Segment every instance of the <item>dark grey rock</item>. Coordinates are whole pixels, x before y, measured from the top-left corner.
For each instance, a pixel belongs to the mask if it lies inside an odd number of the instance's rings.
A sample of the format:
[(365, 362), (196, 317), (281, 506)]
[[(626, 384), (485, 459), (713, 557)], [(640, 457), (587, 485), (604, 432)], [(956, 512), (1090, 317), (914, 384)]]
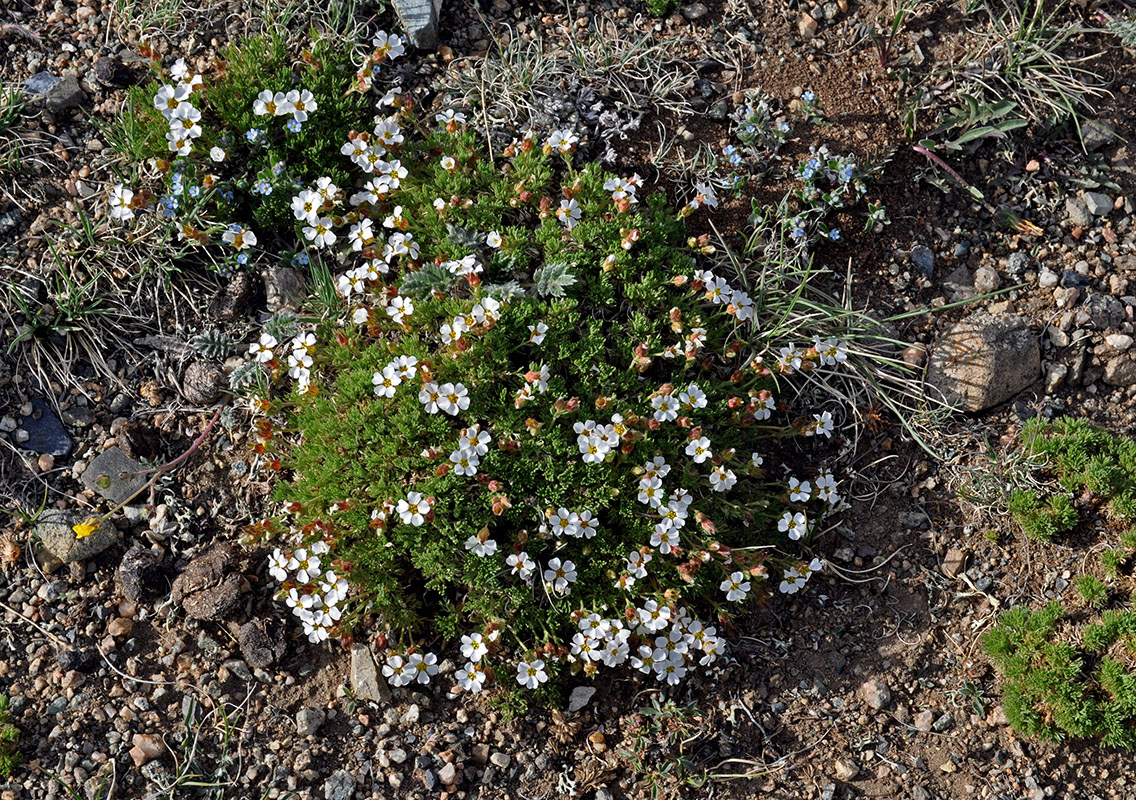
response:
[(19, 446), (38, 453), (47, 454), (57, 457), (68, 455), (74, 443), (59, 419), (46, 401), (40, 398), (33, 398), (31, 402), (33, 409), (32, 414), (19, 420), (18, 426), (28, 433), (28, 438)]
[(1125, 319), (1125, 305), (1119, 298), (1106, 294), (1090, 293), (1083, 302), (1083, 309), (1089, 318), (1087, 326), (1094, 330), (1102, 331), (1119, 327)]
[(394, 9), (402, 26), (411, 42), (419, 49), (428, 50), (434, 49), (437, 43), (438, 25), (438, 17), (443, 0), (393, 0)]
[(16, 209), (11, 209), (0, 215), (0, 235), (6, 235), (19, 226), (23, 219), (22, 215)]
[(150, 476), (145, 473), (147, 467), (127, 456), (119, 447), (112, 447), (104, 451), (94, 458), (81, 475), (81, 479), (86, 487), (98, 493), (114, 504), (123, 503), (145, 486)]
[(1060, 286), (1063, 288), (1074, 288), (1081, 289), (1091, 286), (1093, 282), (1091, 278), (1069, 269), (1065, 269), (1060, 279)]
[(140, 72), (126, 65), (118, 58), (111, 56), (102, 56), (95, 61), (94, 68), (96, 80), (104, 86), (112, 88), (125, 88), (139, 83), (144, 75)]
[(62, 411), (61, 418), (68, 426), (81, 428), (90, 426), (95, 421), (95, 414), (91, 409), (85, 406), (72, 405)]
[(1036, 337), (1023, 317), (1009, 314), (993, 315), (982, 309), (956, 324), (939, 339), (933, 347), (927, 370), (927, 383), (948, 405), (970, 412), (981, 411), (1005, 401), (1038, 379), (1041, 375), (1040, 348)]
[(43, 99), (51, 89), (60, 82), (60, 78), (49, 73), (41, 71), (24, 80), (24, 89), (26, 94), (32, 99)]
[(1066, 203), (1066, 211), (1069, 217), (1070, 223), (1075, 226), (1084, 227), (1091, 225), (1093, 221), (1093, 217), (1090, 213), (1084, 200), (1080, 198), (1067, 198)]
[(722, 98), (714, 103), (709, 109), (708, 114), (711, 119), (717, 121), (725, 121), (729, 114), (730, 105), (728, 98)]
[(69, 510), (48, 509), (41, 514), (36, 524), (35, 532), (45, 548), (60, 561), (68, 563), (85, 561), (99, 554), (118, 541), (118, 532), (108, 520), (102, 520), (91, 534), (79, 539), (72, 527), (82, 523), (87, 519), (87, 515)]
[(935, 260), (934, 252), (928, 247), (924, 245), (917, 245), (912, 248), (910, 258), (912, 264), (921, 275), (928, 278), (932, 277), (934, 272)]
[(184, 572), (175, 579), (172, 586), (172, 598), (175, 604), (179, 604), (190, 617), (201, 620), (214, 621), (227, 617), (236, 609), (242, 594), (247, 588), (247, 581), (237, 569), (236, 560), (230, 547), (218, 544), (189, 563)]
[(66, 75), (50, 88), (45, 96), (44, 103), (46, 110), (57, 113), (79, 106), (85, 101), (86, 97), (75, 75)]
[(349, 771), (342, 769), (332, 774), (324, 784), (323, 788), (325, 800), (349, 800), (354, 793), (357, 782), (355, 778)]
[(74, 670), (81, 673), (88, 674), (95, 671), (101, 662), (95, 652), (91, 649), (61, 650), (58, 657), (59, 668), (64, 672)]
[(263, 299), (263, 287), (261, 282), (255, 280), (248, 272), (242, 271), (235, 274), (229, 283), (215, 294), (210, 300), (208, 310), (213, 319), (223, 322), (233, 322), (250, 314)]
[(936, 719), (932, 726), (932, 730), (939, 733), (942, 733), (950, 729), (954, 726), (954, 717), (949, 713), (944, 713)]
[(943, 289), (949, 293), (952, 303), (973, 298), (976, 293), (973, 278), (965, 266), (959, 266), (948, 275), (943, 281)]
[(131, 547), (123, 557), (116, 572), (116, 580), (120, 590), (126, 599), (137, 603), (146, 602), (164, 593), (168, 586), (165, 574), (156, 555), (150, 550), (136, 544)]
[(1110, 359), (1106, 364), (1103, 377), (1105, 383), (1114, 386), (1131, 386), (1136, 385), (1136, 357), (1128, 353)]
[(1118, 138), (1112, 127), (1100, 121), (1090, 120), (1080, 126), (1082, 141), (1086, 150), (1091, 151), (1097, 149), (1110, 143)]
[(1083, 198), (1087, 209), (1093, 216), (1104, 216), (1108, 214), (1112, 211), (1113, 207), (1112, 199), (1107, 195), (1099, 192), (1091, 191), (1085, 191)]

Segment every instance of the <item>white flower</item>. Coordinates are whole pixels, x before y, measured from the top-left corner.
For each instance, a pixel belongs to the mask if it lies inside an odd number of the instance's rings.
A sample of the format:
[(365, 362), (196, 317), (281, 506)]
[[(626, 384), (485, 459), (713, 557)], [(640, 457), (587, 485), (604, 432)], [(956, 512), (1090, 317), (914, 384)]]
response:
[(745, 574), (740, 571), (734, 571), (727, 579), (722, 581), (720, 588), (727, 596), (728, 602), (734, 602), (744, 599), (750, 590), (752, 584), (745, 579)]
[(308, 118), (308, 113), (316, 111), (318, 107), (318, 104), (311, 92), (305, 89), (303, 90), (292, 90), (286, 94), (285, 100), (294, 119), (300, 122), (305, 122)]
[(486, 244), (491, 248), (496, 249), (501, 247), (503, 243), (503, 238), (499, 232), (493, 229), (486, 237)]
[(438, 407), (452, 416), (469, 408), (470, 401), (468, 395), (468, 390), (463, 383), (452, 384), (446, 383), (439, 386), (439, 394)]
[(386, 312), (396, 324), (402, 324), (405, 319), (413, 314), (414, 308), (413, 301), (409, 298), (400, 296), (396, 296), (389, 301), (386, 308)]
[(287, 579), (287, 568), (289, 561), (288, 557), (284, 556), (280, 549), (276, 548), (269, 560), (269, 574), (278, 581), (282, 582)]
[(582, 216), (582, 211), (574, 198), (570, 200), (566, 199), (562, 199), (556, 213), (557, 218), (570, 230), (575, 226)]
[(696, 199), (690, 204), (696, 208), (703, 204), (712, 207), (718, 207), (718, 201), (716, 195), (711, 187), (704, 183), (695, 183)]
[(814, 414), (814, 421), (808, 424), (804, 429), (804, 435), (809, 436), (819, 434), (824, 436), (829, 439), (835, 427), (832, 415), (830, 411), (825, 411), (821, 414)]
[(186, 156), (190, 154), (192, 147), (192, 139), (174, 131), (170, 131), (166, 135), (167, 140), (170, 151), (175, 153), (180, 156)]
[(583, 633), (578, 633), (573, 636), (571, 647), (571, 653), (582, 661), (595, 661), (602, 659), (602, 642), (595, 638), (588, 636)]
[(754, 412), (754, 417), (758, 420), (765, 420), (770, 418), (776, 407), (775, 400), (771, 394), (763, 394), (758, 397), (756, 401), (756, 408)]
[(832, 339), (822, 340), (817, 336), (814, 335), (814, 347), (820, 359), (822, 364), (831, 366), (846, 361), (848, 357), (847, 352), (848, 348), (846, 344), (838, 340)]
[(223, 162), (227, 156), (227, 152), (218, 146), (213, 146), (210, 151), (210, 156), (211, 160), (217, 163)]
[(719, 467), (711, 472), (709, 480), (714, 491), (721, 492), (726, 492), (736, 484), (736, 477), (733, 471), (723, 467)]
[(548, 568), (543, 571), (544, 580), (552, 584), (555, 591), (562, 592), (566, 590), (570, 584), (576, 581), (577, 577), (574, 563), (569, 560), (562, 561), (558, 558), (552, 558), (548, 563)]
[(452, 171), (456, 168), (457, 164), (456, 160), (451, 156), (442, 156), (440, 163), (443, 169), (447, 171)]
[(127, 221), (134, 218), (134, 212), (132, 206), (134, 195), (133, 191), (125, 187), (121, 184), (116, 184), (113, 188), (110, 195), (110, 215), (111, 219)]
[(366, 246), (371, 244), (374, 240), (373, 225), (372, 220), (368, 218), (364, 218), (359, 222), (352, 225), (349, 231), (348, 239), (352, 244), (353, 251), (359, 252)]
[(464, 113), (455, 111), (451, 109), (447, 109), (435, 115), (435, 121), (441, 123), (445, 126), (451, 123), (461, 124), (465, 124), (467, 120)]
[(486, 557), (494, 554), (497, 550), (497, 543), (492, 539), (487, 539), (483, 541), (477, 536), (472, 536), (465, 542), (465, 547), (478, 557)]
[(535, 659), (530, 662), (522, 661), (518, 664), (517, 673), (517, 682), (522, 686), (529, 689), (535, 689), (541, 684), (547, 682), (548, 676), (545, 670), (545, 662), (539, 659)]
[(402, 380), (407, 381), (413, 379), (417, 372), (417, 367), (418, 361), (416, 357), (410, 356), (400, 355), (391, 362), (397, 369)]
[(554, 534), (559, 536), (580, 537), (579, 521), (579, 517), (577, 513), (561, 507), (550, 517), (549, 525)]
[(332, 181), (330, 177), (323, 176), (317, 179), (315, 192), (326, 202), (335, 202), (336, 196), (340, 190)]
[(763, 456), (756, 452), (751, 454), (751, 467), (758, 468), (762, 466), (764, 462)]
[(808, 502), (811, 496), (812, 487), (808, 481), (802, 482), (794, 476), (789, 481), (789, 499), (793, 502)]
[(706, 298), (717, 304), (729, 301), (732, 293), (726, 280), (719, 277), (715, 277), (705, 285), (705, 292)]
[(815, 493), (818, 498), (826, 501), (831, 505), (837, 504), (839, 497), (837, 490), (837, 482), (832, 474), (826, 472), (820, 474), (816, 479)]
[(548, 142), (548, 146), (553, 150), (566, 154), (570, 152), (575, 144), (579, 141), (579, 137), (571, 131), (565, 130), (554, 130), (550, 135)]
[(468, 450), (479, 456), (488, 453), (488, 446), (491, 441), (491, 435), (486, 431), (481, 431), (479, 425), (475, 424), (462, 430), (459, 442), (459, 447), (464, 450)]
[(167, 120), (171, 118), (173, 114), (181, 104), (187, 101), (191, 93), (190, 86), (180, 85), (176, 87), (169, 85), (162, 85), (153, 100), (155, 108), (160, 111)]
[(662, 456), (656, 456), (644, 466), (644, 479), (653, 477), (664, 478), (669, 474), (671, 468)]
[(588, 510), (583, 510), (578, 513), (576, 521), (580, 536), (587, 539), (594, 538), (598, 529), (597, 521), (593, 517), (592, 512)]
[(547, 325), (543, 322), (539, 322), (534, 326), (532, 325), (528, 326), (530, 333), (530, 342), (536, 345), (542, 344), (549, 329)]
[(710, 442), (707, 437), (703, 436), (689, 442), (685, 449), (685, 453), (693, 458), (695, 463), (702, 463), (713, 456), (710, 446)]
[(387, 659), (382, 669), (383, 674), (386, 679), (396, 687), (405, 686), (414, 680), (414, 674), (408, 667), (407, 663), (400, 655), (391, 655)]
[(785, 533), (793, 540), (800, 540), (807, 532), (807, 516), (802, 512), (793, 513), (787, 511), (779, 521), (778, 526), (779, 531)]
[(664, 555), (669, 554), (673, 549), (679, 545), (680, 535), (678, 530), (673, 528), (663, 522), (659, 522), (655, 527), (650, 542), (651, 546), (657, 548)]
[(298, 221), (303, 221), (311, 223), (318, 221), (318, 210), (322, 204), (322, 198), (315, 192), (308, 190), (304, 190), (292, 198), (291, 207), (294, 217)]
[(691, 384), (686, 391), (679, 393), (679, 400), (683, 406), (692, 410), (706, 407), (707, 403), (706, 395), (697, 384)]
[(389, 398), (394, 396), (396, 387), (403, 382), (397, 371), (389, 364), (380, 372), (375, 372), (372, 378), (372, 382), (374, 386), (374, 392), (376, 396)]
[(655, 409), (653, 416), (656, 421), (661, 422), (667, 422), (675, 420), (677, 418), (679, 406), (679, 401), (670, 394), (660, 394), (653, 397), (651, 401), (652, 408)]
[(459, 686), (463, 689), (474, 693), (482, 691), (487, 677), (485, 671), (477, 664), (471, 661), (455, 672), (455, 677)]
[(647, 575), (646, 565), (654, 558), (650, 553), (643, 553), (639, 551), (632, 551), (628, 557), (626, 567), (629, 573), (637, 579), (644, 579)]
[(454, 466), (454, 472), (459, 475), (464, 476), (473, 476), (477, 474), (479, 463), (479, 458), (477, 453), (462, 449), (453, 451), (450, 455), (449, 459)]
[(806, 581), (805, 577), (800, 574), (795, 568), (791, 568), (783, 573), (783, 579), (779, 586), (779, 590), (783, 593), (788, 594), (793, 594), (800, 590)]
[(406, 661), (406, 667), (408, 671), (418, 683), (423, 684), (429, 683), (431, 677), (438, 673), (437, 656), (432, 653), (420, 654), (414, 653), (409, 655)]
[(488, 648), (483, 635), (479, 633), (461, 636), (461, 652), (464, 657), (473, 662), (479, 662), (488, 652)]
[(513, 574), (518, 576), (526, 580), (532, 575), (536, 568), (535, 562), (530, 558), (526, 552), (523, 551), (519, 553), (512, 554), (506, 558), (506, 563), (511, 569)]
[(257, 341), (251, 344), (248, 351), (249, 355), (253, 356), (257, 362), (266, 363), (273, 359), (273, 348), (277, 346), (278, 342), (271, 334), (266, 333), (262, 333)]
[(306, 226), (302, 229), (303, 234), (307, 240), (314, 243), (316, 247), (321, 248), (329, 246), (335, 242), (337, 238), (336, 234), (332, 231), (332, 219), (329, 217), (318, 217), (312, 220), (310, 225)]
[(425, 413), (434, 414), (438, 413), (440, 407), (439, 402), (442, 398), (439, 385), (434, 382), (429, 382), (424, 384), (419, 393), (419, 401), (424, 407)]
[(654, 600), (648, 600), (641, 609), (636, 609), (641, 625), (651, 631), (659, 631), (667, 627), (671, 619), (672, 614), (670, 607), (665, 605), (661, 606)]
[(409, 524), (416, 527), (424, 525), (425, 516), (430, 510), (430, 506), (420, 492), (408, 492), (407, 498), (397, 502), (396, 510), (404, 524)]
[(261, 116), (275, 116), (280, 115), (281, 108), (285, 103), (285, 95), (282, 91), (274, 93), (270, 90), (264, 90), (259, 93), (254, 102), (253, 109), (254, 115)]
[(402, 38), (395, 34), (388, 34), (383, 31), (379, 31), (372, 40), (373, 45), (381, 57), (392, 60), (401, 56), (405, 53), (405, 47)]
[(184, 58), (185, 57), (179, 57), (171, 67), (170, 70), (171, 77), (180, 82), (184, 81), (185, 77), (189, 74), (189, 70)]

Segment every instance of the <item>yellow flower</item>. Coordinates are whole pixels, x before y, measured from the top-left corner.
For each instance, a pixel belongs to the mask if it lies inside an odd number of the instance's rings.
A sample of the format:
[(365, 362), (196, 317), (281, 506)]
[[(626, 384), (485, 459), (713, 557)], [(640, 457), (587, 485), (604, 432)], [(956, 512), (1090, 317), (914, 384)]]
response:
[(84, 522), (73, 526), (77, 539), (81, 539), (94, 533), (101, 523), (100, 519), (96, 517), (91, 517)]

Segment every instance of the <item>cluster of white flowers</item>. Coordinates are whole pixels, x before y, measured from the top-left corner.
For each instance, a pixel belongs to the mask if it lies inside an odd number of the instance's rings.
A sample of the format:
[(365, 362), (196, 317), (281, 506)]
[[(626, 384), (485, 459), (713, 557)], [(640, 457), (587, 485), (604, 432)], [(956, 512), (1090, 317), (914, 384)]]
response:
[(348, 596), (349, 586), (348, 581), (331, 570), (324, 570), (320, 557), (329, 553), (330, 549), (325, 541), (319, 540), (307, 548), (300, 548), (288, 553), (276, 548), (269, 558), (269, 574), (280, 583), (294, 579), (297, 585), (288, 590), (285, 601), (302, 623), (304, 633), (311, 643), (325, 642), (343, 614), (339, 604)]
[(812, 574), (825, 570), (825, 563), (822, 559), (814, 557), (808, 564), (798, 571), (797, 567), (792, 567), (785, 571), (778, 589), (785, 594), (795, 594), (807, 583)]
[(170, 124), (166, 137), (170, 151), (180, 156), (187, 156), (191, 153), (193, 141), (201, 136), (203, 131), (199, 123), (202, 114), (189, 100), (195, 89), (204, 83), (199, 73), (191, 75), (183, 59), (178, 59), (170, 72), (176, 83), (161, 86), (153, 99), (154, 106)]
[(405, 46), (401, 36), (380, 31), (372, 39), (373, 52), (367, 56), (356, 74), (356, 88), (363, 93), (369, 91), (372, 87), (376, 69), (382, 62), (398, 58), (405, 54)]
[(414, 682), (425, 684), (429, 683), (431, 678), (438, 673), (438, 660), (436, 655), (430, 652), (424, 653), (414, 652), (406, 655), (395, 654), (389, 655), (382, 669), (383, 674), (390, 683), (397, 687), (402, 687)]

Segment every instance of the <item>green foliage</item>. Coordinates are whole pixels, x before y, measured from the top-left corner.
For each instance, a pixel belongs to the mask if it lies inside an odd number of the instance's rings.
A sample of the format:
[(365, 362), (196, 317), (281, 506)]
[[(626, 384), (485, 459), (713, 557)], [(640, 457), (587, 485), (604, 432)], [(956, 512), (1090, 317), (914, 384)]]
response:
[(208, 329), (190, 339), (190, 344), (197, 353), (208, 359), (223, 359), (234, 351), (236, 344), (232, 339), (222, 332), (216, 329)]
[(576, 276), (571, 272), (572, 264), (565, 262), (556, 262), (539, 267), (534, 274), (535, 292), (542, 297), (549, 297), (560, 298), (565, 296), (565, 290), (576, 283)]
[(650, 14), (657, 17), (665, 17), (677, 10), (680, 4), (680, 0), (646, 0), (647, 9)]
[(1075, 580), (1075, 584), (1077, 591), (1085, 605), (1097, 609), (1101, 608), (1107, 601), (1107, 587), (1093, 575), (1084, 575)]
[(19, 731), (13, 723), (7, 696), (0, 695), (0, 778), (6, 779), (11, 776), (14, 768), (23, 761), (18, 749)]
[(626, 732), (631, 740), (631, 748), (619, 753), (652, 799), (677, 796), (682, 787), (699, 787), (705, 784), (706, 778), (689, 755), (689, 747), (705, 736), (705, 715), (694, 703), (681, 705), (671, 700), (662, 701), (653, 696), (650, 705), (641, 708), (627, 720), (628, 728)]
[(1053, 537), (1071, 530), (1075, 527), (1078, 519), (1076, 511), (1069, 496), (1062, 494), (1052, 495), (1043, 502), (1035, 492), (1028, 490), (1017, 490), (1011, 494), (1008, 507), (1011, 515), (1025, 533), (1032, 538), (1042, 541), (1050, 541)]

